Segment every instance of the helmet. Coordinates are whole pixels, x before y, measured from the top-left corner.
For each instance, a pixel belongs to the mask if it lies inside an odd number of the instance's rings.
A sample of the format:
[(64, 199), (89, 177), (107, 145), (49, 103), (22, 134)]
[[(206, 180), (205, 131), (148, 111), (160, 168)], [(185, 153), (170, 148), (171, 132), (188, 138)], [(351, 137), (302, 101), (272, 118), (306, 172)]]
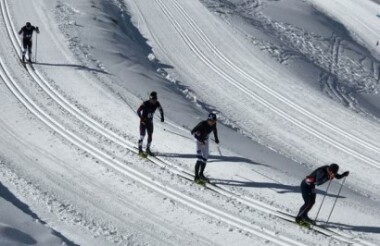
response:
[(217, 117), (215, 113), (209, 113), (208, 118), (206, 119), (216, 121), (217, 119)]
[(157, 92), (153, 91), (150, 93), (150, 99), (157, 100)]
[(329, 169), (332, 173), (337, 174), (337, 173), (339, 169), (339, 165), (334, 163), (332, 163), (329, 167)]
[(27, 28), (31, 27), (31, 23), (29, 22), (27, 22), (26, 25), (26, 27), (29, 27)]

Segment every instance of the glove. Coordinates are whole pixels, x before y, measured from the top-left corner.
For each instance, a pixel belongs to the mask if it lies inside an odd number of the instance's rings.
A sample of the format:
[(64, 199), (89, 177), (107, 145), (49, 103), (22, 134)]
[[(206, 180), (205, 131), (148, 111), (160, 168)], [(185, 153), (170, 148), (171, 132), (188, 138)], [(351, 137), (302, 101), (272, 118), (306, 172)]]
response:
[(146, 124), (146, 119), (143, 117), (140, 118), (140, 123), (144, 125)]
[(349, 171), (346, 171), (343, 173), (342, 174), (343, 177), (347, 177), (349, 175)]
[(215, 139), (215, 143), (218, 144), (219, 144), (219, 140), (217, 139)]
[(36, 32), (39, 33), (39, 27), (37, 25), (36, 30)]
[(164, 117), (161, 117), (161, 122), (164, 122)]

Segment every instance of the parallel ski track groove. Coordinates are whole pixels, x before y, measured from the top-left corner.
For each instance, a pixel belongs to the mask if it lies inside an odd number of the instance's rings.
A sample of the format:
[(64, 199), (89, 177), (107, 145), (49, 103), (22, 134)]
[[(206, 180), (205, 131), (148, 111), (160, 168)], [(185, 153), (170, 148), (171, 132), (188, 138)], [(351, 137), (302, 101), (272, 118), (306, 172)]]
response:
[[(374, 167), (380, 169), (377, 161), (362, 154), (340, 143), (336, 142), (326, 134), (323, 134), (302, 122), (290, 116), (285, 112), (247, 88), (232, 77), (220, 68), (200, 50), (197, 46), (186, 33), (181, 26), (170, 13), (170, 12), (163, 1), (156, 0), (165, 14), (174, 26), (177, 31), (193, 52), (208, 66), (234, 86), (250, 97), (254, 100), (270, 109), (274, 112), (323, 141), (328, 143), (333, 146), (352, 156), (353, 156)], [(235, 71), (259, 87), (272, 96), (290, 107), (301, 114), (325, 126), (340, 135), (353, 140), (357, 143), (377, 153), (380, 153), (380, 148), (357, 137), (339, 128), (306, 110), (268, 87), (264, 84), (253, 77), (229, 60), (208, 38), (199, 27), (176, 0), (173, 0), (172, 6), (176, 7), (178, 11), (182, 13), (184, 17), (193, 28), (193, 29), (205, 43), (221, 60)]]
[[(33, 70), (33, 72), (29, 71), (30, 75), (46, 93), (65, 109), (97, 132), (123, 147), (128, 149), (133, 152), (138, 153), (133, 143), (125, 143), (127, 141), (114, 132), (108, 129), (78, 109), (62, 96), (54, 90), (54, 88), (39, 74), (38, 70)], [(209, 189), (225, 196), (233, 198), (251, 207), (261, 211), (269, 213), (281, 218), (287, 219), (291, 219), (291, 216), (284, 215), (283, 212), (277, 211), (277, 209), (245, 196), (238, 195), (218, 186), (213, 185), (208, 187)], [(161, 158), (157, 157), (158, 158), (148, 158), (153, 162), (162, 167), (167, 168), (172, 172), (184, 178), (191, 180), (193, 177), (191, 173), (183, 169), (178, 168), (176, 165)], [(65, 129), (62, 129), (66, 132), (75, 140), (77, 140), (76, 145), (85, 144), (91, 148), (81, 147), (98, 158), (108, 164), (106, 161), (113, 158), (113, 157), (103, 153), (97, 153), (102, 151), (85, 142)], [(4, 0), (1, 0), (3, 15), (6, 22), (8, 31), (13, 44), (17, 51), (17, 47), (22, 48), (18, 42), (14, 31), (12, 32), (11, 27), (9, 13), (4, 10)], [(355, 240), (355, 239), (349, 236), (335, 235), (330, 231), (316, 228), (320, 231), (342, 241)], [(1, 73), (2, 77), (5, 77), (4, 73), (9, 76), (8, 78), (12, 81), (10, 76), (6, 71), (2, 61), (0, 60), (4, 72)], [(32, 111), (33, 107), (29, 110), (33, 112), (39, 111), (36, 105)], [(121, 165), (125, 166), (125, 164), (120, 161), (116, 161), (119, 166)], [(141, 174), (144, 178), (149, 180), (150, 178), (142, 174)], [(57, 127), (59, 124), (53, 120), (54, 123)], [(21, 102), (22, 101), (22, 97), (18, 97)], [(95, 151), (95, 155), (90, 150)], [(260, 228), (258, 229), (261, 231), (264, 229)], [(16, 84), (14, 88), (18, 88)], [(20, 95), (24, 95), (22, 91)], [(370, 244), (362, 244), (365, 245), (372, 245)], [(9, 19), (7, 21), (5, 16)], [(51, 125), (44, 121), (46, 124)], [(146, 183), (139, 180), (144, 184)], [(60, 134), (63, 136), (66, 134)], [(134, 169), (133, 172), (137, 172)], [(273, 240), (266, 238), (271, 241)], [(112, 163), (110, 164), (114, 167)]]
[[(98, 132), (107, 137), (111, 139), (115, 142), (122, 146), (127, 148), (136, 153), (136, 149), (134, 147), (126, 145), (121, 137), (113, 132), (107, 129), (103, 126), (76, 108), (71, 105), (66, 99), (54, 91), (54, 90), (43, 78), (36, 69), (35, 74), (30, 74), (36, 82), (53, 98), (63, 106), (66, 110), (75, 115), (84, 122), (87, 121), (87, 125), (88, 124)], [(95, 154), (90, 150), (97, 152), (100, 151), (90, 145), (90, 149), (82, 146), (82, 148), (91, 153), (98, 158), (105, 161), (104, 156)], [(28, 101), (23, 100), (22, 94), (18, 96), (19, 100), (23, 102), (26, 107), (30, 110), (35, 113), (38, 111), (38, 107), (32, 107), (25, 105)], [(57, 122), (46, 120), (50, 116), (43, 115), (43, 111), (40, 116), (45, 116), (45, 122), (43, 118), (38, 117), (51, 127), (54, 125), (57, 126)], [(157, 160), (161, 161), (162, 163), (157, 162), (154, 158), (150, 160), (160, 165), (164, 164), (169, 165), (173, 167), (173, 164), (166, 161), (162, 159), (158, 158)], [(69, 131), (69, 136), (73, 137), (77, 145), (85, 144), (77, 136), (73, 135)], [(222, 194), (229, 193), (229, 192), (217, 187), (210, 188), (210, 189)], [(3, 62), (1, 61), (3, 71), (1, 75), (5, 80), (5, 75), (9, 75), (3, 66)], [(17, 40), (14, 35), (13, 37), (10, 37), (17, 50)], [(8, 83), (9, 88), (15, 93), (15, 87), (17, 90), (17, 85), (12, 89), (11, 85)], [(185, 175), (175, 171), (177, 170), (170, 170), (176, 173), (181, 176)], [(11, 26), (9, 21), (6, 20), (7, 28)], [(229, 194), (229, 196), (235, 197), (235, 199), (239, 197), (234, 194)], [(262, 211), (269, 210), (271, 209), (265, 208), (265, 204), (263, 209), (261, 208)], [(4, 8), (2, 4), (3, 15), (5, 20)], [(256, 207), (258, 206), (250, 204), (250, 206), (258, 208)], [(67, 135), (61, 132), (62, 137)], [(192, 177), (191, 174), (184, 174), (189, 175), (187, 178)], [(8, 32), (12, 33), (12, 31), (8, 28)], [(123, 163), (118, 163), (119, 165), (123, 165)], [(28, 99), (25, 96), (24, 99)], [(100, 154), (105, 154), (103, 153), (97, 153)], [(7, 77), (10, 79), (12, 77)], [(64, 128), (63, 130), (67, 132)]]
[[(141, 173), (132, 168), (127, 166), (123, 160), (119, 160), (99, 149), (77, 135), (66, 129), (60, 123), (44, 112), (33, 102), (12, 77), (6, 68), (0, 57), (0, 67), (1, 65), (0, 75), (10, 90), (22, 104), (40, 120), (70, 142), (89, 153), (96, 158), (123, 174), (166, 196), (178, 201), (195, 210), (231, 225), (242, 229), (262, 238), (279, 245), (304, 245), (294, 240), (280, 235), (272, 231), (262, 228), (236, 216), (227, 213), (195, 199), (185, 195), (180, 192), (157, 181), (153, 180), (148, 176)], [(42, 77), (37, 70), (27, 70), (32, 77), (45, 92), (50, 97), (69, 112), (78, 118), (85, 124), (97, 131), (99, 133), (126, 148), (136, 153), (137, 152), (135, 148), (126, 144), (124, 139), (115, 133), (109, 130), (70, 104), (67, 100), (57, 93), (54, 90)], [(21, 47), (16, 38), (15, 30), (12, 25), (5, 0), (1, 0), (1, 8), (8, 32), (10, 38), (16, 50)]]
[[(129, 149), (134, 152), (136, 152), (135, 148), (131, 146), (125, 145), (124, 140), (119, 136), (113, 132), (107, 129), (103, 126), (76, 108), (71, 105), (66, 99), (54, 91), (54, 89), (47, 82), (43, 80), (43, 77), (35, 70), (36, 75), (31, 74), (34, 80), (46, 91), (50, 91), (48, 94), (57, 101), (61, 102), (60, 104), (71, 113), (74, 114), (83, 121), (87, 121), (87, 125), (88, 124), (98, 132), (116, 142), (120, 145)], [(150, 159), (157, 164), (164, 165), (169, 165), (173, 167), (173, 164), (159, 158), (157, 160), (161, 161), (162, 163), (157, 162), (155, 159)], [(188, 175), (187, 178), (192, 177), (191, 174), (186, 173), (181, 173), (176, 171), (172, 169), (171, 171), (181, 176)], [(222, 194), (229, 191), (223, 191), (223, 189), (218, 191), (218, 187), (210, 188), (210, 189)], [(16, 49), (17, 43), (15, 36), (11, 39)], [(10, 22), (6, 20), (7, 24), (7, 28), (10, 27)], [(235, 197), (239, 197), (234, 194), (229, 194), (229, 196)], [(265, 208), (261, 208), (262, 212), (269, 209), (264, 207)], [(11, 34), (12, 33), (9, 28), (8, 30)], [(3, 79), (4, 77), (4, 73), (2, 73)], [(23, 98), (19, 98), (20, 102)], [(4, 9), (2, 8), (4, 16)], [(42, 84), (40, 80), (44, 81)], [(256, 205), (252, 207), (257, 207)]]
[(301, 245), (287, 239), (268, 230), (264, 230), (261, 228), (235, 216), (226, 213), (201, 202), (165, 185), (158, 181), (152, 180), (152, 178), (139, 172), (128, 166), (121, 160), (114, 159), (114, 157), (106, 153), (102, 150), (94, 146), (64, 127), (58, 122), (40, 109), (26, 93), (22, 90), (11, 76), (5, 67), (2, 59), (0, 57), (0, 75), (3, 80), (9, 89), (24, 106), (40, 120), (68, 141), (82, 149), (101, 161), (119, 172), (159, 193), (171, 198), (195, 210), (214, 218), (247, 231), (259, 237), (270, 241), (279, 245)]
[[(222, 194), (232, 197), (239, 201), (256, 209), (272, 214), (281, 218), (287, 219), (291, 219), (293, 217), (284, 215), (284, 213), (278, 210), (260, 202), (247, 197), (235, 194), (223, 188), (216, 186), (211, 186), (210, 189)], [(212, 67), (216, 67), (216, 65), (214, 64), (205, 56), (203, 54), (182, 29), (180, 25), (171, 15), (169, 11), (164, 4), (159, 0), (155, 0), (165, 14), (174, 25), (176, 29), (181, 36), (193, 51), (208, 65)], [(321, 232), (326, 234), (330, 234), (330, 236), (343, 241), (351, 243), (353, 240), (357, 244), (372, 246), (376, 245), (365, 241), (361, 239), (355, 238), (348, 234), (343, 233), (332, 230), (328, 230), (319, 227), (315, 227), (315, 229)], [(160, 158), (157, 158), (168, 165), (172, 166), (172, 164)], [(192, 175), (185, 170), (181, 171), (187, 175)], [(224, 74), (222, 70), (215, 71), (220, 74)], [(227, 75), (223, 77), (230, 77), (226, 74)]]

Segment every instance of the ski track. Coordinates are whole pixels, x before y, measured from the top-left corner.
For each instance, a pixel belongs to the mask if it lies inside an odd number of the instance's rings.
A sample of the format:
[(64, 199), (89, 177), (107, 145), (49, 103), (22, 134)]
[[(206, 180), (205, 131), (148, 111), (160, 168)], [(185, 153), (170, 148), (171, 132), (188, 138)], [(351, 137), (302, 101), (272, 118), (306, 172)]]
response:
[[(27, 109), (31, 112), (39, 119), (59, 134), (65, 139), (89, 153), (93, 156), (119, 172), (166, 196), (178, 201), (195, 210), (242, 229), (264, 239), (280, 245), (305, 245), (290, 238), (285, 237), (274, 232), (253, 224), (250, 222), (227, 213), (187, 196), (176, 190), (152, 179), (152, 178), (137, 171), (131, 167), (125, 165), (124, 161), (111, 156), (103, 150), (98, 148), (60, 124), (59, 122), (41, 109), (21, 88), (11, 76), (6, 68), (1, 58), (0, 63), (1, 67), (0, 74), (6, 84), (10, 90)], [(126, 144), (124, 139), (92, 119), (73, 106), (64, 98), (56, 92), (54, 90), (39, 73), (38, 70), (33, 69), (29, 63), (27, 66), (29, 73), (35, 82), (42, 88), (45, 93), (63, 108), (99, 133), (104, 136), (135, 153), (138, 153), (132, 143)], [(13, 28), (6, 4), (6, 1), (2, 0), (1, 5), (2, 10), (9, 36), (16, 50), (20, 49), (20, 45), (17, 41), (15, 29)]]
[[(202, 203), (184, 195), (177, 191), (157, 181), (152, 181), (152, 178), (141, 173), (130, 167), (126, 166), (123, 160), (116, 159), (70, 131), (64, 127), (57, 121), (44, 112), (33, 100), (26, 95), (11, 76), (4, 65), (4, 62), (0, 59), (1, 68), (0, 73), (7, 86), (23, 105), (42, 121), (72, 143), (94, 156), (116, 170), (133, 179), (158, 192), (181, 202), (187, 206), (192, 208), (200, 212), (221, 220), (229, 224), (240, 228), (262, 238), (266, 239), (279, 245), (304, 245), (291, 239), (256, 226), (248, 222)], [(74, 106), (54, 89), (40, 74), (38, 70), (32, 69), (32, 66), (28, 64), (29, 73), (37, 84), (43, 89), (45, 93), (68, 112), (98, 133), (119, 145), (137, 154), (137, 150), (133, 143), (127, 141), (114, 132), (108, 129), (78, 109)], [(256, 200), (243, 196), (235, 194), (227, 190), (217, 186), (210, 186), (209, 189), (226, 196), (236, 199), (244, 204), (256, 209), (276, 216), (282, 218), (289, 219), (289, 216), (283, 214), (275, 208)], [(187, 179), (192, 179), (192, 174), (186, 170), (180, 169), (173, 164), (159, 157), (149, 159), (161, 167), (166, 168), (172, 172)], [(6, 24), (9, 36), (16, 50), (20, 48), (8, 11), (5, 0), (1, 0), (1, 7)], [(364, 245), (373, 245), (367, 242), (353, 238), (349, 235), (335, 234), (325, 230), (324, 232), (337, 239), (346, 242), (355, 241)], [(164, 8), (166, 6), (160, 5)]]
[[(167, 5), (162, 0), (156, 0), (157, 3), (186, 43), (193, 52), (208, 66), (232, 85), (251, 98), (255, 101), (265, 106), (274, 112), (323, 141), (364, 162), (380, 170), (380, 167), (377, 160), (366, 156), (342, 144), (338, 143), (328, 136), (303, 123), (303, 122), (292, 117), (285, 112), (246, 87), (233, 78), (233, 77), (222, 69), (202, 52), (186, 33), (181, 26), (175, 19), (168, 9)], [(300, 106), (294, 103), (268, 87), (237, 66), (222, 53), (207, 37), (207, 36), (195, 22), (180, 5), (176, 0), (174, 0), (171, 6), (175, 6), (177, 10), (204, 42), (220, 60), (230, 67), (234, 71), (246, 78), (260, 88), (289, 107), (317, 123), (322, 125), (340, 135), (346, 138), (354, 141), (358, 144), (377, 153), (380, 153), (380, 147), (359, 138), (349, 133), (309, 112)], [(334, 41), (333, 53), (337, 60), (339, 45)]]

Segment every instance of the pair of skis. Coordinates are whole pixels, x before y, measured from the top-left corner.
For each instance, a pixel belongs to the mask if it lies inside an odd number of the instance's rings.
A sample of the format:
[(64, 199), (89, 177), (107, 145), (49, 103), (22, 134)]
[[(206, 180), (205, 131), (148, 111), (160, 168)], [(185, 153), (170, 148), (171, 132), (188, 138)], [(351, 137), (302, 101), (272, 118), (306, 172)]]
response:
[(20, 61), (23, 67), (27, 70), (27, 65), (28, 63), (33, 70), (34, 70), (34, 67), (32, 66), (33, 62), (32, 61), (20, 59)]

